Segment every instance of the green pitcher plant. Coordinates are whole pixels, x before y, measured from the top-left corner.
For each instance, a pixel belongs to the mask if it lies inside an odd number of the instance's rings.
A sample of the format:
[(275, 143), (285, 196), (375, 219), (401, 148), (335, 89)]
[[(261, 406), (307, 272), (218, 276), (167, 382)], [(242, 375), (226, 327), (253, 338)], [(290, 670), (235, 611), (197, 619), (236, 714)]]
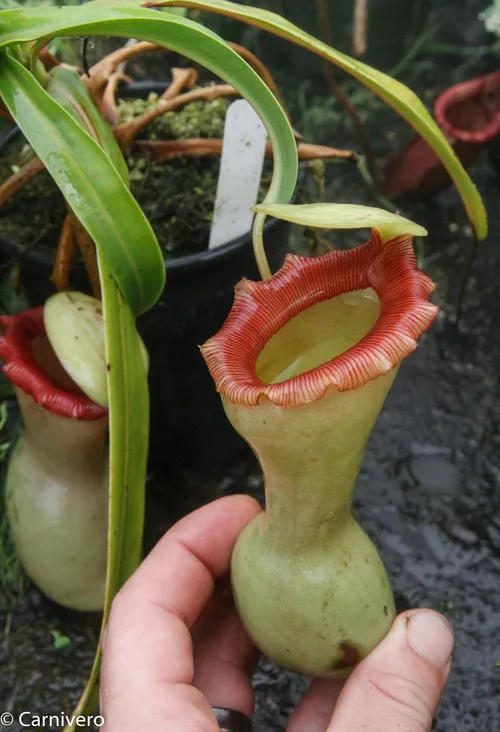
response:
[[(146, 366), (134, 319), (155, 304), (165, 285), (164, 263), (151, 226), (131, 194), (125, 161), (106, 121), (98, 113), (85, 84), (75, 71), (45, 64), (45, 48), (52, 39), (63, 36), (104, 36), (127, 37), (150, 42), (184, 55), (228, 82), (254, 107), (266, 127), (273, 152), (273, 178), (263, 205), (256, 212), (253, 231), (254, 251), (263, 279), (270, 277), (263, 241), (264, 220), (268, 214), (284, 218), (292, 216), (286, 206), (294, 192), (298, 168), (296, 139), (286, 115), (274, 93), (242, 57), (214, 32), (173, 10), (196, 8), (216, 12), (261, 28), (308, 49), (339, 66), (383, 98), (419, 132), (434, 149), (457, 186), (479, 240), (487, 234), (486, 214), (479, 194), (434, 121), (418, 98), (401, 83), (332, 49), (274, 13), (222, 0), (167, 0), (145, 3), (140, 0), (97, 0), (73, 7), (21, 7), (13, 0), (0, 0), (0, 35), (0, 111), (14, 120), (60, 189), (70, 210), (95, 243), (102, 296), (109, 431), (109, 481), (107, 571), (102, 629), (106, 624), (113, 597), (140, 562), (144, 511), (149, 401)], [(348, 219), (341, 210), (328, 210), (326, 226), (373, 226), (380, 240), (416, 233), (392, 219), (387, 224), (379, 212), (371, 218), (365, 210), (351, 210)], [(91, 675), (74, 715), (91, 713), (97, 702), (100, 655), (100, 644)], [(325, 225), (324, 213), (313, 207), (304, 212), (308, 225)], [(297, 668), (322, 668), (322, 658), (312, 663), (290, 663)], [(373, 307), (367, 301), (362, 307), (362, 318), (373, 318)], [(384, 395), (373, 394), (373, 421)], [(357, 639), (361, 653), (377, 639)], [(266, 634), (255, 633), (258, 643), (267, 648)], [(378, 624), (375, 635), (383, 633), (384, 622)], [(283, 659), (283, 653), (271, 650), (272, 655)], [(393, 607), (387, 598), (388, 618)], [(237, 599), (246, 592), (237, 590)]]
[(201, 348), (222, 399), (229, 420), (258, 456), (264, 475), (267, 508), (247, 526), (238, 539), (230, 562), (234, 597), (245, 627), (259, 648), (288, 669), (316, 677), (344, 675), (384, 637), (395, 617), (395, 607), (389, 580), (373, 543), (358, 525), (350, 507), (366, 444), (402, 360), (416, 348), (416, 340), (431, 325), (439, 309), (427, 299), (435, 284), (418, 269), (412, 246), (412, 236), (427, 234), (423, 228), (395, 214), (363, 206), (340, 204), (302, 206), (264, 204), (256, 209), (299, 223), (330, 228), (372, 228), (371, 238), (365, 245), (316, 257), (288, 255), (280, 272), (260, 283), (242, 280), (236, 287), (234, 305), (223, 328)]

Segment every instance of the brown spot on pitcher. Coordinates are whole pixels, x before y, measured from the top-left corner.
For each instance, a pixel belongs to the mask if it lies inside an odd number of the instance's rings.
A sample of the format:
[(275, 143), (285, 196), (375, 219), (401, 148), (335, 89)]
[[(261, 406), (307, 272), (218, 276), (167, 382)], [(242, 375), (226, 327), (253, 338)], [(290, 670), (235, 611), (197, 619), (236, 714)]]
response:
[(355, 666), (362, 658), (361, 654), (357, 647), (345, 641), (340, 643), (340, 648), (342, 653), (341, 658), (335, 661), (332, 667), (334, 670), (349, 668)]

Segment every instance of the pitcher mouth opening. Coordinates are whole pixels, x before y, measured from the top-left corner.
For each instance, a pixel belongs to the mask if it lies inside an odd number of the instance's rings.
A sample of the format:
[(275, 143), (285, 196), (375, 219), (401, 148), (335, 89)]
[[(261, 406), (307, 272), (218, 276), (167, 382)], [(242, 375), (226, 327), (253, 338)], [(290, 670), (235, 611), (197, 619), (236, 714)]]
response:
[(437, 99), (434, 108), (434, 114), (437, 122), (450, 137), (467, 143), (478, 144), (486, 144), (500, 133), (500, 72), (496, 71), (485, 75), (456, 84), (444, 91)]
[(47, 339), (43, 319), (43, 307), (38, 307), (16, 315), (0, 316), (0, 325), (2, 332), (0, 336), (0, 359), (4, 360), (2, 371), (13, 384), (21, 389), (38, 404), (49, 411), (60, 416), (80, 420), (94, 420), (106, 417), (109, 411), (95, 403), (84, 394), (65, 372), (54, 353)]
[[(285, 263), (279, 272), (265, 281), (257, 283), (244, 279), (235, 286), (235, 300), (227, 320), (219, 332), (202, 346), (201, 350), (219, 392), (233, 403), (254, 406), (264, 397), (279, 406), (298, 406), (319, 400), (329, 388), (345, 391), (357, 388), (394, 368), (416, 348), (416, 340), (434, 321), (439, 308), (429, 302), (429, 294), (436, 288), (432, 280), (418, 269), (410, 236), (400, 236), (384, 243), (378, 232), (373, 229), (369, 242), (359, 247), (345, 251), (334, 251), (316, 258), (287, 255)], [(348, 293), (372, 290), (377, 296), (379, 309), (369, 330), (344, 351), (317, 366), (289, 378), (268, 383), (259, 376), (258, 361), (270, 339), (301, 313), (320, 303)]]

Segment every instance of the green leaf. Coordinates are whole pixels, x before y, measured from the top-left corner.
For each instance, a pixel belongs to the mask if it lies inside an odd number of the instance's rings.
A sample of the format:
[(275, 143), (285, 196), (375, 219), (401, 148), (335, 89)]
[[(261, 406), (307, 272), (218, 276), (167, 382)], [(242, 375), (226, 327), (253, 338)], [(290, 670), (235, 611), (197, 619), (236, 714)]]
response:
[[(140, 340), (132, 311), (124, 300), (105, 261), (100, 257), (99, 264), (106, 337), (106, 359), (109, 366), (108, 375), (110, 430), (110, 466), (108, 556), (106, 594), (99, 644), (86, 688), (73, 714), (73, 718), (92, 713), (97, 705), (103, 634), (108, 621), (112, 600), (120, 588), (137, 567), (141, 557), (145, 502), (145, 483), (149, 430), (149, 398), (146, 371)], [(73, 732), (76, 728), (74, 723), (65, 727), (65, 732)]]
[(183, 54), (204, 66), (235, 87), (253, 106), (267, 128), (274, 150), (275, 172), (266, 200), (286, 202), (291, 198), (295, 187), (298, 166), (295, 139), (286, 115), (272, 93), (250, 66), (217, 35), (203, 26), (185, 18), (132, 6), (126, 2), (121, 5), (100, 5), (92, 3), (70, 8), (34, 8), (4, 11), (0, 15), (0, 47), (13, 44), (47, 40), (54, 37), (70, 35), (102, 35), (135, 38), (152, 42)]
[(62, 634), (59, 630), (54, 629), (49, 631), (52, 636), (53, 640), (53, 647), (57, 650), (61, 650), (67, 647), (71, 644), (71, 638)]
[(109, 265), (125, 297), (135, 312), (140, 313), (152, 306), (161, 293), (164, 285), (163, 258), (150, 224), (107, 155), (73, 117), (55, 101), (24, 66), (3, 51), (0, 55), (0, 95), (24, 134), (60, 188), (70, 206), (101, 250)]
[[(144, 513), (145, 480), (149, 433), (149, 396), (145, 361), (141, 343), (132, 311), (123, 298), (105, 261), (101, 257), (99, 261), (103, 298), (106, 340), (106, 355), (109, 375), (108, 392), (110, 415), (110, 429), (114, 439), (110, 452), (110, 525), (121, 526), (121, 536), (109, 537), (112, 542), (109, 575), (114, 578), (115, 586), (108, 582), (106, 606), (108, 610), (113, 596), (139, 564)], [(122, 516), (122, 521), (113, 521), (113, 515)]]
[(345, 229), (376, 228), (380, 233), (383, 240), (387, 241), (400, 235), (424, 236), (428, 233), (425, 228), (413, 222), (394, 213), (378, 208), (354, 204), (346, 204), (324, 203), (296, 205), (276, 204), (263, 203), (254, 207), (255, 211), (264, 213), (273, 217), (308, 227), (331, 229)]
[(221, 14), (247, 23), (277, 35), (309, 50), (331, 62), (361, 82), (377, 94), (400, 114), (427, 142), (432, 148), (445, 167), (460, 193), (472, 225), (479, 239), (484, 239), (487, 234), (487, 218), (481, 196), (441, 131), (418, 97), (405, 85), (383, 73), (330, 47), (275, 13), (262, 9), (239, 4), (225, 0), (159, 0), (147, 3), (148, 7), (163, 7), (180, 6), (188, 8), (196, 8)]
[(106, 153), (117, 170), (120, 176), (128, 187), (129, 183), (129, 176), (128, 167), (110, 126), (96, 108), (85, 85), (78, 74), (73, 70), (60, 65), (51, 70), (46, 88), (51, 97), (73, 116), (78, 123), (91, 135)]
[[(21, 11), (5, 11), (0, 14), (0, 46), (37, 41), (40, 45), (51, 38), (63, 35), (94, 35), (127, 36), (156, 43), (183, 54), (206, 67), (234, 86), (250, 102), (261, 118), (267, 130), (273, 146), (274, 175), (266, 197), (269, 201), (288, 202), (293, 194), (297, 177), (298, 163), (295, 140), (287, 117), (271, 91), (249, 65), (218, 36), (201, 25), (182, 17), (133, 6), (140, 3), (126, 1), (118, 5), (91, 3), (73, 8), (32, 8)], [(260, 269), (265, 274), (270, 274), (263, 247), (262, 235), (265, 216), (257, 215), (254, 226), (254, 244)]]

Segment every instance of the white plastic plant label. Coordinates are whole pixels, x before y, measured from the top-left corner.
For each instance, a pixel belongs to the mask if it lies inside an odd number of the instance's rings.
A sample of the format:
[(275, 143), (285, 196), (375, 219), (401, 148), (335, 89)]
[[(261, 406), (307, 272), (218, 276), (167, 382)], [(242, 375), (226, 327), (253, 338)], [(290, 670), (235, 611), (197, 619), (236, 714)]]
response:
[(248, 233), (251, 229), (254, 213), (249, 209), (256, 204), (262, 174), (267, 137), (266, 129), (257, 114), (249, 103), (244, 100), (239, 100), (231, 103), (226, 116), (221, 161), (213, 219), (209, 242), (209, 249), (214, 249), (240, 236)]

